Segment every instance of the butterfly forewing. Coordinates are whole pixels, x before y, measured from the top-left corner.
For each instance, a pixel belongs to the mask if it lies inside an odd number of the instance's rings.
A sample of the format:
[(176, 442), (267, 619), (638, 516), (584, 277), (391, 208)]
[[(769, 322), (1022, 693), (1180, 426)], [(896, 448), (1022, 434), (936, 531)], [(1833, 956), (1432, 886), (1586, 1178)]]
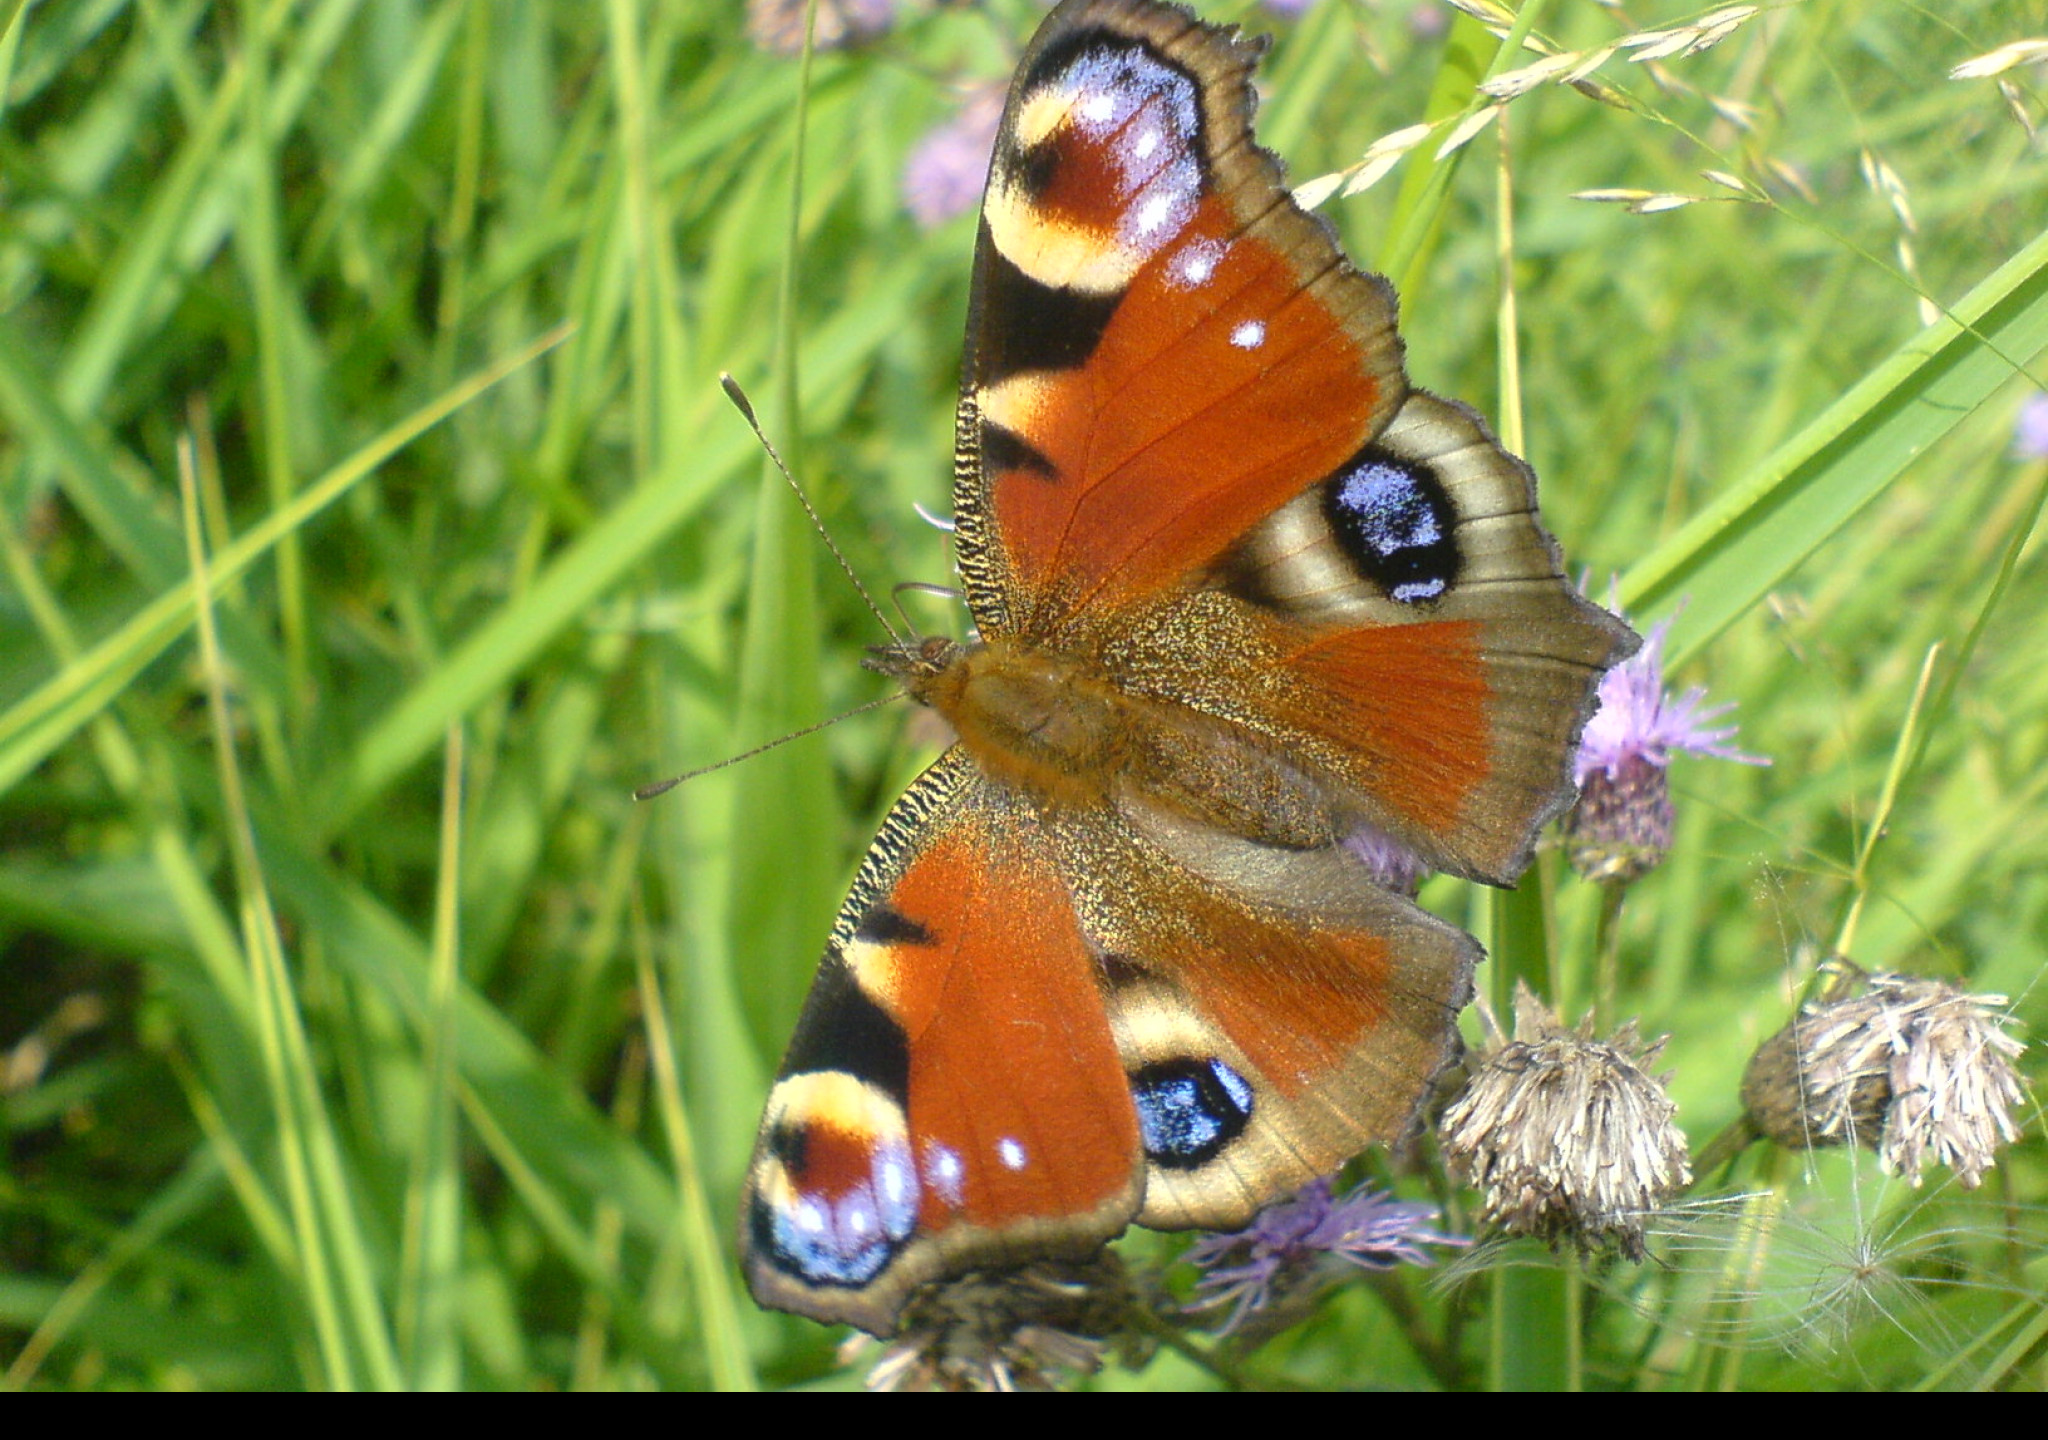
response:
[(1102, 616), (1186, 584), (1265, 516), (1336, 465), (1390, 420), (1404, 393), (1391, 289), (1348, 264), (1324, 227), (1287, 199), (1276, 160), (1251, 141), (1251, 68), (1263, 45), (1195, 22), (1184, 11), (1155, 5), (1096, 3), (1064, 7), (1045, 25), (1020, 65), (997, 144), (977, 249), (959, 442), (964, 457), (956, 489), (963, 576), (982, 632), (1063, 635), (1089, 631)]

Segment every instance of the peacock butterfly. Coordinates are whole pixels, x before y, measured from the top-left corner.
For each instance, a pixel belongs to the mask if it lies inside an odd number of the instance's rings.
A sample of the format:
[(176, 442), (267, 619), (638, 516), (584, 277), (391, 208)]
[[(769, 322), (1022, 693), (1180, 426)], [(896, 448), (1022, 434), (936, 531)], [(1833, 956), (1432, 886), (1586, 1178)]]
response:
[(1250, 128), (1257, 41), (1155, 0), (1065, 0), (1043, 23), (1016, 70), (993, 156), (975, 255), (953, 482), (957, 559), (975, 638), (883, 646), (868, 662), (949, 721), (959, 739), (897, 801), (853, 882), (769, 1100), (742, 1202), (744, 1269), (762, 1304), (887, 1334), (914, 1288), (974, 1269), (1092, 1251), (1128, 1227), (1223, 1228), (1411, 1125), (1428, 1084), (1453, 1055), (1479, 945), (1375, 880), (1348, 840), (1388, 836), (1435, 869), (1506, 886), (1527, 866), (1538, 829), (1571, 802), (1570, 762), (1602, 672), (1636, 648), (1628, 627), (1576, 594), (1536, 513), (1533, 475), (1467, 407), (1409, 388), (1389, 284), (1350, 265), (1326, 224), (1297, 207)]

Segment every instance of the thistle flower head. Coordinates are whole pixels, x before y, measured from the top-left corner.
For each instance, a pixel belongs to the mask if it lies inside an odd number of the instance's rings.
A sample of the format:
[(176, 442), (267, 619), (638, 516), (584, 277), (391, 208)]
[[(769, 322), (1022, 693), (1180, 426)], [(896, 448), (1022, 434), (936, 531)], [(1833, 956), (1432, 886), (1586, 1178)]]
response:
[(1638, 652), (1604, 674), (1599, 687), (1599, 707), (1586, 726), (1575, 762), (1575, 778), (1582, 786), (1599, 771), (1614, 776), (1631, 759), (1660, 768), (1667, 766), (1673, 752), (1682, 751), (1754, 765), (1769, 765), (1767, 758), (1746, 753), (1725, 743), (1736, 735), (1738, 726), (1707, 727), (1706, 723), (1734, 709), (1732, 702), (1701, 710), (1707, 692), (1696, 686), (1674, 700), (1664, 686), (1663, 647), (1672, 621), (1667, 618), (1650, 627)]
[(1425, 861), (1406, 846), (1375, 826), (1362, 825), (1343, 841), (1344, 848), (1365, 864), (1378, 884), (1384, 888), (1412, 898), (1432, 870)]
[(1762, 1044), (1746, 1068), (1741, 1094), (1753, 1125), (1769, 1139), (1796, 1149), (1855, 1143), (1876, 1150), (1881, 1166), (1919, 1186), (1924, 1168), (1937, 1163), (1951, 1168), (1964, 1188), (1975, 1188), (1995, 1162), (1997, 1148), (2018, 1138), (2011, 1111), (2025, 1100), (2025, 1089), (2011, 1062), (2025, 1046), (2005, 1031), (2005, 996), (1968, 994), (1945, 982), (1897, 974), (1858, 974), (1857, 993), (1808, 1004), (1797, 1019)]
[(1669, 619), (1652, 626), (1636, 654), (1607, 672), (1599, 686), (1599, 707), (1586, 726), (1573, 769), (1582, 794), (1567, 823), (1567, 844), (1572, 866), (1588, 879), (1627, 884), (1659, 865), (1669, 850), (1674, 820), (1666, 771), (1673, 753), (1682, 751), (1749, 764), (1768, 765), (1768, 759), (1740, 751), (1727, 743), (1737, 732), (1736, 726), (1711, 727), (1706, 723), (1732, 709), (1732, 703), (1701, 709), (1706, 690), (1696, 686), (1674, 700), (1664, 686), (1663, 650)]
[(1106, 1249), (1082, 1261), (1038, 1261), (1009, 1270), (974, 1272), (928, 1287), (911, 1298), (896, 1336), (884, 1343), (858, 1335), (841, 1350), (842, 1363), (851, 1363), (870, 1350), (880, 1350), (864, 1382), (869, 1390), (967, 1392), (1053, 1389), (1062, 1376), (1091, 1373), (1101, 1367), (1109, 1337), (1119, 1328), (1129, 1303), (1127, 1282), (1116, 1256)]
[(912, 150), (903, 171), (902, 190), (905, 206), (921, 228), (930, 229), (972, 209), (982, 196), (1007, 90), (1000, 83), (992, 82), (969, 88), (953, 116), (927, 133)]
[(1453, 1176), (1481, 1188), (1483, 1218), (1507, 1231), (1591, 1250), (1612, 1244), (1630, 1259), (1642, 1259), (1645, 1222), (1660, 1203), (1691, 1182), (1687, 1145), (1663, 1082), (1645, 1070), (1664, 1042), (1642, 1043), (1633, 1020), (1608, 1041), (1593, 1039), (1590, 1019), (1570, 1030), (1523, 985), (1516, 990), (1514, 1037), (1494, 1044), (1443, 1116), (1439, 1134)]
[(1424, 1246), (1468, 1244), (1464, 1238), (1442, 1233), (1434, 1227), (1439, 1211), (1432, 1205), (1399, 1202), (1364, 1185), (1337, 1199), (1332, 1181), (1319, 1178), (1293, 1196), (1266, 1207), (1243, 1230), (1207, 1236), (1188, 1251), (1188, 1259), (1206, 1272), (1197, 1283), (1196, 1309), (1232, 1308), (1221, 1332), (1230, 1334), (1251, 1316), (1296, 1293), (1325, 1269), (1324, 1260), (1333, 1257), (1366, 1270), (1386, 1270), (1402, 1262), (1428, 1266), (1434, 1258)]

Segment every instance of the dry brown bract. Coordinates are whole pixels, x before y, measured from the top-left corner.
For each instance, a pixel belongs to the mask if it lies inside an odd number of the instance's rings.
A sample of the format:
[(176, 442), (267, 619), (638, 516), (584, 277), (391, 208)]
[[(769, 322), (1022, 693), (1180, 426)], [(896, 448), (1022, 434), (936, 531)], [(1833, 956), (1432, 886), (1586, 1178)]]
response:
[(1664, 1042), (1642, 1043), (1632, 1020), (1609, 1041), (1593, 1039), (1590, 1019), (1570, 1030), (1525, 986), (1517, 986), (1514, 1039), (1496, 1043), (1444, 1116), (1440, 1136), (1454, 1176), (1483, 1190), (1483, 1218), (1509, 1232), (1592, 1249), (1611, 1244), (1631, 1259), (1642, 1259), (1645, 1222), (1662, 1202), (1691, 1182), (1686, 1140), (1674, 1122), (1676, 1108), (1661, 1080), (1645, 1070)]
[(1882, 1167), (1918, 1185), (1928, 1164), (1946, 1164), (1966, 1188), (1975, 1188), (1995, 1162), (1996, 1149), (2018, 1138), (2011, 1111), (2026, 1099), (2023, 1084), (2011, 1062), (2025, 1047), (2006, 1031), (2005, 996), (1969, 994), (1946, 982), (1896, 974), (1862, 976), (1860, 993), (1810, 1004), (1797, 1019), (1760, 1046), (1745, 1072), (1742, 1095), (1753, 1125), (1771, 1140), (1798, 1149), (1857, 1143), (1877, 1151)]

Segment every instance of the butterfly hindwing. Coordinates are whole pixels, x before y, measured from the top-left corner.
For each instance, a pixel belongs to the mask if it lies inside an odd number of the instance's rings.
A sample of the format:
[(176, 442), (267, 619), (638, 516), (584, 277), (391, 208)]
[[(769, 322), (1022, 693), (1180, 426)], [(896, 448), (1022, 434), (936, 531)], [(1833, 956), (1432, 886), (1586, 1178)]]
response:
[(1143, 806), (1036, 816), (955, 750), (924, 775), (891, 812), (843, 910), (768, 1107), (745, 1198), (748, 1277), (762, 1300), (885, 1333), (918, 1284), (967, 1269), (1094, 1249), (1134, 1219), (1159, 1228), (1238, 1225), (1269, 1200), (1406, 1131), (1431, 1079), (1456, 1052), (1454, 1016), (1467, 1000), (1478, 949), (1469, 937), (1371, 883), (1363, 865), (1342, 852), (1273, 850)]
[(750, 1283), (763, 1302), (887, 1333), (905, 1296), (921, 1281), (1009, 1258), (1088, 1252), (1123, 1229), (1139, 1207), (1142, 1170), (1136, 1122), (1089, 947), (1038, 820), (955, 749), (929, 769), (893, 808), (843, 908), (770, 1099), (744, 1196), (743, 1243)]
[(1467, 1002), (1479, 948), (1468, 936), (1373, 883), (1366, 866), (1340, 848), (1302, 852), (1258, 845), (1140, 803), (1119, 812), (1070, 817), (1056, 828), (1061, 860), (1095, 951), (1148, 1166), (1141, 1223), (1158, 1228), (1232, 1228), (1274, 1198), (1332, 1171), (1370, 1143), (1397, 1143), (1407, 1132), (1432, 1080), (1457, 1053), (1455, 1017)]
[(1635, 649), (1635, 637), (1619, 620), (1582, 599), (1563, 574), (1559, 550), (1537, 516), (1534, 477), (1467, 407), (1413, 390), (1393, 423), (1346, 464), (1255, 526), (1228, 557), (1221, 584), (1164, 609), (1148, 630), (1147, 660), (1182, 703), (1210, 713), (1239, 715), (1251, 708), (1265, 741), (1313, 764), (1331, 806), (1400, 839), (1437, 869), (1507, 884), (1526, 866), (1537, 830), (1572, 801), (1567, 772), (1603, 670)]

